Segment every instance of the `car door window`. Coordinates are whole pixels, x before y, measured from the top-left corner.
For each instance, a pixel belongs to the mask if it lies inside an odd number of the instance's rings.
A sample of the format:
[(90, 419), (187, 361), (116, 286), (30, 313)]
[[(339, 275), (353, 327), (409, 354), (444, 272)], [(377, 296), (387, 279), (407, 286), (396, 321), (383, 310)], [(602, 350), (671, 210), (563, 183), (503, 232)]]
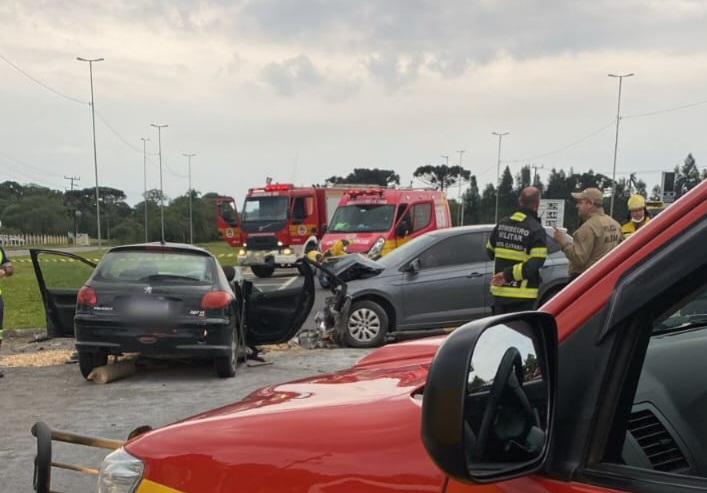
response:
[(675, 286), (659, 291), (647, 290), (645, 304), (636, 312), (630, 315), (631, 322), (626, 322), (639, 334), (633, 355), (622, 374), (626, 374), (611, 429), (598, 469), (619, 468), (618, 474), (633, 478), (631, 490), (639, 493), (656, 491), (652, 484), (658, 482), (670, 486), (667, 491), (707, 490), (707, 421), (704, 416), (707, 409), (707, 360), (704, 356), (707, 352), (707, 266), (702, 265)]
[(412, 211), (413, 222), (412, 231), (413, 233), (421, 230), (425, 228), (430, 225), (432, 214), (432, 203), (421, 203), (413, 206)]
[(466, 264), (476, 262), (485, 261), (484, 238), (482, 234), (478, 233), (471, 233), (467, 234), (457, 235), (443, 240), (429, 248), (420, 256), (420, 268), (423, 269)]
[(77, 290), (82, 287), (85, 282), (93, 272), (94, 266), (83, 262), (80, 258), (76, 257), (59, 254), (42, 252), (37, 256), (37, 260), (46, 289), (73, 289)]

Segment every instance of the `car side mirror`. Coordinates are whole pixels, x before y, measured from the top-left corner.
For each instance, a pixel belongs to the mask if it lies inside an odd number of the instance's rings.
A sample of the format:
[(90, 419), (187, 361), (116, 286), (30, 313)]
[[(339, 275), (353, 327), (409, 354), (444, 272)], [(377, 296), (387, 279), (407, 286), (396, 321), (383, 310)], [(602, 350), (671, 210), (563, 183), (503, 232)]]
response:
[(410, 262), (402, 268), (402, 272), (414, 273), (420, 270), (420, 259), (416, 258)]
[(328, 226), (326, 223), (323, 223), (320, 228), (322, 234), (323, 234), (327, 232)]
[(441, 345), (432, 363), (425, 387), (422, 408), (422, 439), (428, 453), (442, 471), (458, 481), (484, 483), (504, 480), (532, 473), (542, 467), (547, 457), (552, 428), (556, 388), (557, 330), (553, 316), (542, 312), (521, 312), (473, 321), (454, 331)]
[(236, 272), (234, 267), (229, 265), (224, 265), (222, 269), (229, 283), (233, 281), (234, 280), (236, 276)]

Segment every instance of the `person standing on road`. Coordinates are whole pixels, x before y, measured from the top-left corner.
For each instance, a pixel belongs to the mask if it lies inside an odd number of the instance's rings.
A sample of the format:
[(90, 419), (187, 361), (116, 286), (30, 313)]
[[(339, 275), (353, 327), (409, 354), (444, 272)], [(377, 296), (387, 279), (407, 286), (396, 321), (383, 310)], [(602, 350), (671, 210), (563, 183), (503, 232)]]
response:
[(493, 313), (500, 314), (534, 309), (540, 283), (540, 270), (547, 256), (546, 235), (537, 213), (540, 203), (541, 192), (537, 187), (527, 187), (521, 191), (518, 208), (511, 216), (503, 218), (495, 227), (487, 244), (487, 251), (490, 259), (494, 260), (494, 275), (491, 282), (491, 292), (494, 296)]
[[(14, 268), (9, 258), (2, 247), (0, 245), (0, 278), (9, 277), (14, 273)], [(3, 334), (4, 304), (4, 300), (2, 296), (2, 292), (0, 288), (0, 347), (2, 344)], [(0, 378), (4, 374), (0, 368)]]
[(650, 221), (651, 217), (647, 210), (645, 203), (645, 198), (639, 194), (635, 194), (630, 197), (628, 201), (629, 216), (627, 222), (623, 224), (621, 228), (623, 239), (627, 239), (632, 234), (636, 232), (640, 228)]
[(603, 208), (603, 194), (598, 188), (588, 188), (580, 192), (570, 194), (577, 200), (576, 204), (580, 218), (584, 220), (583, 224), (574, 232), (571, 242), (563, 231), (555, 228), (554, 239), (558, 242), (569, 261), (569, 270), (570, 282), (584, 272), (621, 242), (622, 237), (620, 224), (611, 217), (605, 214)]

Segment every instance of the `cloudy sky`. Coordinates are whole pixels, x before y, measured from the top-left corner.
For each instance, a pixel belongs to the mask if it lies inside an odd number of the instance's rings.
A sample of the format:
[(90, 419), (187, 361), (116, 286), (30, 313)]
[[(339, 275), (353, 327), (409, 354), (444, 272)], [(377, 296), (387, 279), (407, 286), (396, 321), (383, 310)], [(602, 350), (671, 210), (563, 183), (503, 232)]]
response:
[(491, 132), (510, 132), (503, 140), (502, 158), (515, 174), (523, 164), (543, 165), (542, 177), (553, 167), (612, 174), (618, 82), (606, 74), (636, 73), (623, 82), (617, 177), (635, 172), (651, 187), (660, 182), (660, 171), (669, 170), (692, 151), (700, 167), (707, 165), (707, 29), (707, 3), (700, 0), (591, 0), (570, 2), (550, 0), (259, 0), (229, 1), (4, 0), (0, 5), (0, 165), (3, 179), (37, 183), (59, 190), (70, 187), (64, 176), (80, 177), (79, 188), (95, 185), (91, 128), (89, 66), (75, 57), (106, 59), (93, 65), (99, 184), (125, 190), (134, 205), (143, 193), (143, 137), (148, 138), (147, 187), (158, 188), (157, 132), (150, 123), (170, 125), (162, 131), (164, 192), (171, 198), (187, 192), (187, 153), (192, 153), (192, 185), (196, 190), (236, 196), (239, 203), (248, 187), (263, 185), (268, 175), (276, 181), (309, 185), (362, 166), (394, 169), (408, 185), (417, 166), (460, 162), (477, 175), (482, 186), (495, 180), (498, 139)]

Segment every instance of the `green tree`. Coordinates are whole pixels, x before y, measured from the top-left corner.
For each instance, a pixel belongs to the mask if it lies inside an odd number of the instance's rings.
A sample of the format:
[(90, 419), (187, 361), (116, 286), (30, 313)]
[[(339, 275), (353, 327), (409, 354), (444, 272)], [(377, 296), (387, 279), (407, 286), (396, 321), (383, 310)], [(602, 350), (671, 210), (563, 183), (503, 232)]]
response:
[(675, 183), (676, 199), (683, 195), (702, 181), (702, 179), (695, 160), (690, 152), (685, 159), (683, 164), (681, 167), (677, 166), (675, 168)]
[(394, 184), (400, 185), (400, 176), (393, 170), (387, 170), (375, 168), (355, 168), (352, 173), (343, 178), (338, 176), (332, 176), (326, 180), (326, 183), (331, 185), (340, 184), (356, 184), (386, 186)]
[(464, 206), (464, 224), (478, 224), (482, 223), (481, 216), (482, 218), (482, 201), (477, 182), (477, 177), (472, 175), (470, 178), (470, 184), (463, 196)]
[(413, 174), (413, 176), (441, 191), (445, 191), (450, 187), (456, 184), (461, 180), (469, 180), (470, 175), (470, 171), (466, 170), (459, 166), (454, 166), (440, 165), (436, 166), (430, 165), (425, 165), (417, 168)]

